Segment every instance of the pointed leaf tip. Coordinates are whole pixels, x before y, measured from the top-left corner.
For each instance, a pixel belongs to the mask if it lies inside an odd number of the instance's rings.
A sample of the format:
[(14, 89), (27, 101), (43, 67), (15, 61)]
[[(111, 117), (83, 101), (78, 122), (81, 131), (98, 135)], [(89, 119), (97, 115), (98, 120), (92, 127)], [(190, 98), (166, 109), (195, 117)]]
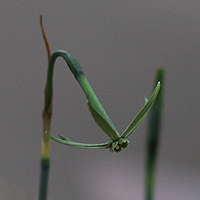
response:
[(127, 138), (130, 135), (137, 129), (148, 112), (154, 103), (156, 99), (160, 89), (160, 85), (161, 85), (160, 81), (159, 81), (156, 86), (149, 100), (146, 102), (145, 103), (144, 107), (143, 107), (132, 121), (123, 133), (121, 137), (123, 138)]

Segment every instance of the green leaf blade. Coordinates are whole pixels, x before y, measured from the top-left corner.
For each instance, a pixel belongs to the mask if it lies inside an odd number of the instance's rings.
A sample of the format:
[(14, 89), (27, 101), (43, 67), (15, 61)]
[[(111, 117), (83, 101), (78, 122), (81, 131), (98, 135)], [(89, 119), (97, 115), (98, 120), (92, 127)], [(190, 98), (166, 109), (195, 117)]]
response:
[(162, 83), (158, 82), (155, 89), (150, 98), (145, 104), (144, 106), (139, 112), (129, 125), (123, 133), (121, 137), (123, 138), (127, 138), (129, 136), (137, 129), (148, 112), (154, 103), (156, 99), (160, 89), (161, 84)]
[(146, 199), (154, 199), (155, 191), (156, 168), (158, 156), (159, 145), (160, 143), (161, 131), (163, 108), (163, 101), (162, 103), (164, 88), (164, 68), (162, 67), (158, 67), (157, 71), (155, 85), (159, 80), (162, 84), (159, 93), (149, 113), (148, 120), (147, 142), (146, 143), (146, 152), (145, 173), (145, 193)]
[(77, 148), (88, 149), (101, 149), (110, 148), (112, 142), (103, 143), (99, 144), (89, 144), (74, 142), (63, 136), (60, 136), (62, 139), (56, 137), (52, 135), (47, 131), (46, 132), (46, 133), (52, 140), (61, 144), (63, 144)]
[(88, 107), (92, 115), (92, 116), (97, 124), (109, 138), (113, 141), (117, 140), (120, 136), (114, 125), (109, 117), (101, 104), (98, 99), (86, 78), (84, 74), (82, 74), (76, 78), (78, 82), (83, 90), (86, 96), (88, 102)]
[(118, 133), (109, 122), (109, 121), (104, 118), (95, 108), (91, 103), (91, 102), (88, 101), (88, 107), (91, 113), (91, 114), (95, 121), (105, 134), (113, 141), (117, 140), (118, 138), (119, 140), (120, 135)]

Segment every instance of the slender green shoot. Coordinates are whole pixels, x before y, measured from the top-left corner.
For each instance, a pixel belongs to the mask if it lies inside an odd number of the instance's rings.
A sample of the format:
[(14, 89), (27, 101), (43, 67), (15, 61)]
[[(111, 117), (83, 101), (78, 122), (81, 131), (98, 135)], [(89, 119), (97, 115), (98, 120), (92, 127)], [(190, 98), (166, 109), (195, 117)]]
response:
[(156, 84), (159, 80), (162, 84), (162, 86), (156, 100), (155, 101), (154, 105), (153, 105), (149, 114), (148, 129), (147, 141), (146, 158), (146, 164), (145, 169), (146, 173), (145, 178), (145, 199), (148, 200), (153, 200), (154, 198), (154, 194), (155, 176), (155, 172), (156, 162), (158, 151), (158, 147), (160, 135), (161, 121), (162, 104), (163, 92), (164, 73), (164, 69), (162, 67), (159, 67), (157, 71), (156, 80)]
[(152, 95), (148, 101), (147, 99), (144, 106), (126, 129), (121, 136), (118, 132), (99, 101), (88, 81), (80, 65), (76, 59), (72, 57), (70, 53), (65, 51), (60, 50), (53, 53), (50, 58), (47, 76), (46, 88), (45, 93), (45, 110), (47, 111), (52, 104), (53, 86), (53, 75), (55, 62), (58, 57), (62, 57), (66, 62), (70, 70), (73, 74), (75, 78), (78, 82), (86, 96), (88, 107), (95, 121), (102, 130), (108, 137), (110, 140), (109, 142), (100, 144), (86, 144), (74, 142), (65, 138), (67, 137), (60, 136), (60, 138), (57, 138), (50, 134), (48, 130), (46, 130), (46, 134), (53, 140), (59, 143), (71, 146), (78, 148), (110, 148), (110, 151), (120, 152), (122, 149), (127, 147), (129, 143), (128, 138), (139, 126), (156, 99), (160, 89), (160, 82), (158, 82)]
[[(46, 200), (47, 198), (48, 179), (49, 174), (50, 158), (50, 141), (49, 137), (45, 134), (45, 131), (51, 132), (51, 123), (52, 109), (52, 105), (49, 105), (47, 108), (44, 104), (44, 107), (42, 115), (43, 124), (42, 135), (42, 146), (41, 165), (40, 179), (39, 192), (39, 200)], [(50, 58), (50, 50), (48, 40), (47, 40), (43, 25), (43, 19), (41, 14), (40, 17), (40, 22), (42, 33), (46, 48), (48, 58), (48, 62)]]

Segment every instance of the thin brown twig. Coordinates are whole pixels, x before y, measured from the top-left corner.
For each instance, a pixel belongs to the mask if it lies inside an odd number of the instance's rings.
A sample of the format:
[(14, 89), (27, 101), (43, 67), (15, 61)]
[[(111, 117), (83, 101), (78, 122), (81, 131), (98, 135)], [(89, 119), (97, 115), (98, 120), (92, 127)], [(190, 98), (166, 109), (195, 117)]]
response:
[(46, 36), (43, 24), (43, 16), (41, 13), (40, 18), (40, 24), (42, 32), (43, 38), (45, 43), (48, 59), (48, 63), (50, 59), (50, 57), (51, 56), (49, 44)]

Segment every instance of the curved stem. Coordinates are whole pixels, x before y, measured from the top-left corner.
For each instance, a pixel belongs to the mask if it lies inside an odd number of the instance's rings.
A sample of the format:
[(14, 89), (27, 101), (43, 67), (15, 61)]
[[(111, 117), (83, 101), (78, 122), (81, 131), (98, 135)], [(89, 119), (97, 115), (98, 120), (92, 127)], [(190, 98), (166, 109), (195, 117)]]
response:
[(111, 140), (114, 141), (118, 139), (120, 137), (115, 127), (105, 111), (95, 94), (88, 81), (79, 63), (68, 52), (59, 50), (52, 54), (50, 58), (48, 71), (47, 76), (46, 88), (45, 95), (45, 110), (47, 111), (52, 104), (53, 86), (53, 76), (54, 66), (55, 62), (58, 57), (62, 57), (66, 62), (69, 68), (78, 82), (85, 94), (88, 101), (88, 105), (91, 112), (97, 123), (100, 127)]

